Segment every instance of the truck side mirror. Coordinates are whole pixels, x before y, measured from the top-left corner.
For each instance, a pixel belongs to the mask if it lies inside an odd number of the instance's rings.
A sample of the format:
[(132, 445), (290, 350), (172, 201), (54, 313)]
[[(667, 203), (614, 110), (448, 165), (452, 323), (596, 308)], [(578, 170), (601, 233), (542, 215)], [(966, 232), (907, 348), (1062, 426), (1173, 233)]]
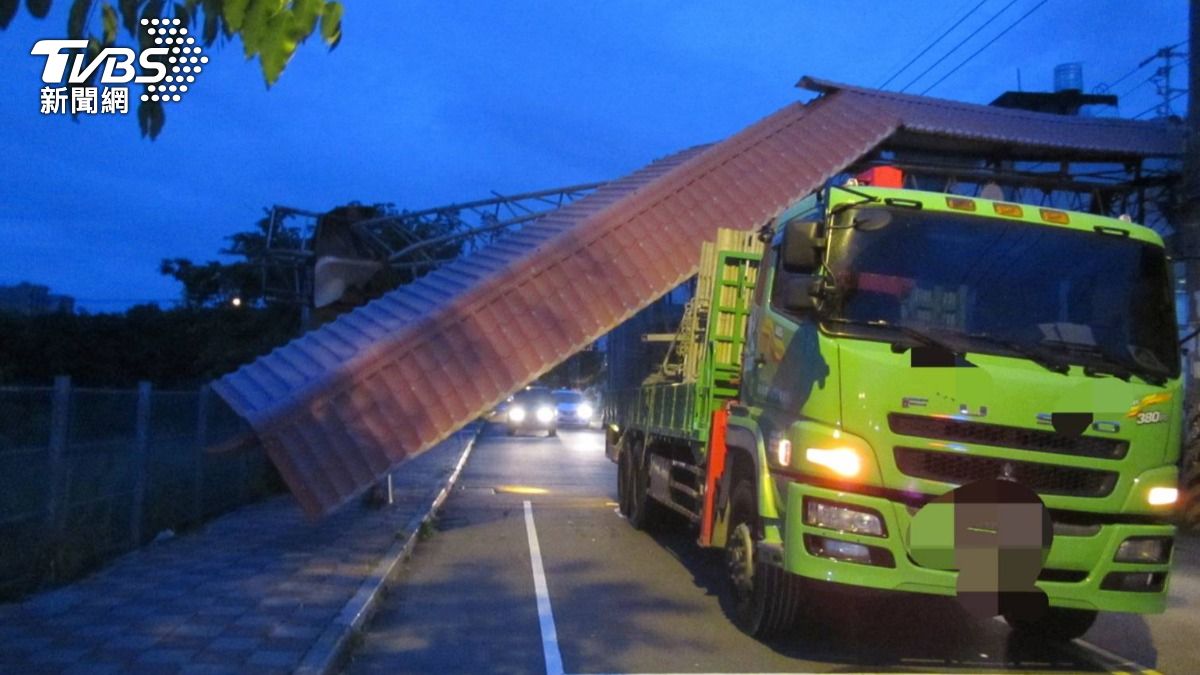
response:
[(822, 291), (822, 284), (819, 276), (805, 274), (783, 276), (778, 280), (783, 283), (779, 289), (778, 305), (787, 312), (796, 313), (803, 313), (817, 309)]
[(819, 221), (793, 220), (786, 223), (781, 250), (781, 263), (784, 271), (791, 273), (804, 274), (810, 274), (821, 264), (820, 251), (824, 242), (819, 235), (820, 225)]

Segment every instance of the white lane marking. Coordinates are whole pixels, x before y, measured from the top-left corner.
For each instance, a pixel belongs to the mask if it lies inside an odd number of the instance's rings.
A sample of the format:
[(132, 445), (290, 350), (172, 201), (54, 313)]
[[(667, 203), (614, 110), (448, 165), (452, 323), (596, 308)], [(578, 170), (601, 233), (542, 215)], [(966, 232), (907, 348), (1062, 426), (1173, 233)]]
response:
[(546, 580), (543, 567), (539, 544), (530, 501), (525, 499), (524, 506), (526, 530), (530, 552), (542, 643), (547, 675), (563, 675), (564, 671)]
[(1124, 672), (1131, 671), (1145, 675), (1162, 675), (1158, 671), (1104, 649), (1082, 639), (1077, 638), (1073, 641), (1078, 648), (1090, 652), (1094, 656), (1098, 656), (1109, 661), (1111, 663), (1100, 663), (1100, 665), (1114, 671)]
[[(1097, 646), (1080, 638), (1077, 638), (1066, 644), (1072, 644), (1095, 664), (1111, 672), (1124, 673), (1131, 671), (1143, 675), (1162, 675), (1160, 672)], [(1007, 626), (1007, 622), (997, 615), (992, 619)]]

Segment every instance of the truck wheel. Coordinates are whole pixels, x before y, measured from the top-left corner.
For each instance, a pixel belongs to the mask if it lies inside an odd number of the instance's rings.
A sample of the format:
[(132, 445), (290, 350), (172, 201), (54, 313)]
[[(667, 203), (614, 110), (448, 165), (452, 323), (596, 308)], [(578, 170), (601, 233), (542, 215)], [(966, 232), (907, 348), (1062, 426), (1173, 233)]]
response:
[(630, 511), (631, 496), (629, 472), (629, 452), (620, 452), (617, 468), (617, 476), (618, 504), (620, 513), (628, 518)]
[(629, 521), (637, 529), (649, 532), (654, 531), (660, 526), (665, 516), (666, 508), (650, 497), (648, 493), (649, 481), (648, 462), (639, 462), (631, 457), (629, 462), (630, 468), (630, 485), (631, 491)]
[(726, 547), (726, 556), (735, 622), (741, 630), (753, 637), (764, 638), (784, 632), (794, 626), (801, 604), (801, 587), (799, 579), (777, 567), (758, 562), (755, 558), (755, 528), (757, 521), (757, 504), (753, 485), (749, 479), (741, 479), (734, 489), (731, 502), (730, 533)]
[(1014, 632), (1026, 637), (1039, 640), (1068, 641), (1083, 636), (1091, 627), (1099, 615), (1097, 611), (1050, 607), (1038, 620), (1021, 619), (1005, 612), (1004, 617)]

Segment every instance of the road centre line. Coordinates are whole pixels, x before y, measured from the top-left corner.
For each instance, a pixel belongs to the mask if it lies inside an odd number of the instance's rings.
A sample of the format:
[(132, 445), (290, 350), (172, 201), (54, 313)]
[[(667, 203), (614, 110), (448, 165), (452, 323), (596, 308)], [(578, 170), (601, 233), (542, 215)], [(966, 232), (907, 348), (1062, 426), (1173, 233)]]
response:
[(525, 499), (524, 508), (526, 530), (530, 552), (532, 572), (534, 581), (540, 629), (547, 675), (563, 675), (564, 672), (547, 584), (543, 567), (539, 544), (530, 501)]

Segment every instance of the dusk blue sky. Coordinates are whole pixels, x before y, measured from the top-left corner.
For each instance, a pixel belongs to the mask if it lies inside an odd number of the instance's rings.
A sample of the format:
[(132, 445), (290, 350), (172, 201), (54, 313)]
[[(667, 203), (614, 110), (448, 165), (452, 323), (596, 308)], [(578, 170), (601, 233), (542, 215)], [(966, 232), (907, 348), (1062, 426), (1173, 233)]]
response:
[[(214, 47), (207, 69), (183, 102), (169, 106), (166, 128), (156, 142), (140, 139), (136, 119), (95, 116), (79, 122), (38, 114), (41, 60), (28, 54), (36, 39), (65, 37), (66, 0), (56, 0), (50, 18), (35, 21), (23, 9), (0, 40), (0, 162), (5, 177), (0, 214), (0, 284), (28, 280), (74, 296), (90, 311), (118, 311), (137, 301), (177, 299), (180, 287), (156, 271), (162, 257), (215, 258), (225, 235), (248, 227), (274, 202), (319, 211), (354, 200), (414, 209), (483, 196), (613, 178), (680, 148), (720, 139), (802, 96), (792, 85), (804, 74), (876, 87), (979, 0), (840, 2), (347, 2), (342, 44), (331, 53), (315, 39), (302, 46), (274, 88), (266, 89), (257, 63), (243, 60), (240, 42)], [(928, 95), (984, 103), (1016, 85), (1019, 68), (1025, 90), (1050, 90), (1055, 64), (1082, 61), (1086, 90), (1122, 76), (1160, 47), (1186, 39), (1187, 0), (1051, 0)], [(1020, 0), (913, 88), (918, 93), (1040, 1)], [(991, 0), (890, 88), (904, 84), (1010, 1)], [(1117, 86), (1123, 116), (1134, 116), (1155, 103), (1148, 67)]]

